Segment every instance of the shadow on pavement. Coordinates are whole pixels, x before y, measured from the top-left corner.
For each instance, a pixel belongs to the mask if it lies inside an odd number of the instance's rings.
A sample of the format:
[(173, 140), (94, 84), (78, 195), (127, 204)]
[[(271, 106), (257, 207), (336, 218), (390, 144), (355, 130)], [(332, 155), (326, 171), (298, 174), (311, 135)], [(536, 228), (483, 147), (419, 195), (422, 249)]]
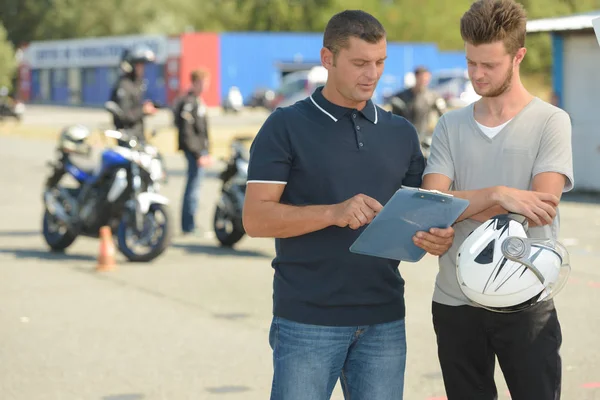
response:
[(250, 388), (243, 386), (220, 386), (222, 387), (217, 387), (207, 388), (206, 390), (211, 393), (217, 394), (236, 393), (244, 392), (250, 390)]
[(119, 394), (117, 395), (112, 395), (104, 396), (100, 399), (105, 400), (141, 400), (145, 398), (145, 395), (141, 394)]
[(96, 257), (94, 256), (82, 254), (70, 254), (62, 252), (53, 252), (49, 250), (39, 249), (33, 249), (19, 248), (15, 249), (5, 248), (0, 248), (0, 254), (11, 254), (20, 259), (35, 259), (48, 260), (67, 261), (65, 260), (74, 261), (96, 261)]
[(248, 318), (251, 315), (247, 313), (216, 313), (212, 315), (214, 318), (228, 320), (239, 320)]
[[(186, 169), (174, 168), (170, 168), (167, 164), (166, 168), (169, 176), (172, 177), (181, 177), (185, 178), (187, 175), (187, 171)], [(204, 178), (214, 179), (219, 177), (221, 173), (221, 169), (217, 169), (206, 169), (204, 172)]]
[(40, 230), (32, 230), (30, 231), (0, 231), (0, 237), (22, 237), (37, 236), (42, 234)]
[(264, 252), (252, 250), (239, 250), (234, 248), (214, 246), (210, 246), (198, 244), (179, 244), (175, 243), (170, 246), (177, 248), (182, 249), (190, 253), (199, 253), (214, 256), (239, 257), (249, 257), (268, 258), (272, 258), (271, 254)]

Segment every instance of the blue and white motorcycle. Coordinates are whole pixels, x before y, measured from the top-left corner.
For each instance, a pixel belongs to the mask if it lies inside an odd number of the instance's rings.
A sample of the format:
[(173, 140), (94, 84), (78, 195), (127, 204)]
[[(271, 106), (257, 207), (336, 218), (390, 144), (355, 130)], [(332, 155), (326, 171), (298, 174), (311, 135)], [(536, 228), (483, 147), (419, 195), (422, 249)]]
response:
[[(130, 261), (145, 262), (150, 261), (161, 255), (170, 244), (171, 231), (167, 197), (159, 194), (157, 181), (161, 178), (160, 162), (155, 155), (144, 152), (144, 145), (139, 143), (135, 137), (129, 136), (124, 132), (109, 130), (103, 133), (108, 137), (128, 141), (129, 147), (119, 146), (102, 151), (101, 162), (92, 170), (86, 170), (77, 166), (73, 160), (72, 155), (90, 156), (91, 148), (85, 141), (91, 133), (85, 126), (73, 126), (64, 130), (60, 137), (57, 149), (58, 159), (51, 164), (52, 172), (46, 182), (43, 196), (45, 207), (43, 222), (43, 235), (50, 248), (55, 251), (62, 251), (71, 245), (78, 236), (98, 237), (101, 226), (110, 226), (112, 231), (117, 233), (119, 251)], [(68, 175), (75, 184), (69, 186), (60, 183)]]

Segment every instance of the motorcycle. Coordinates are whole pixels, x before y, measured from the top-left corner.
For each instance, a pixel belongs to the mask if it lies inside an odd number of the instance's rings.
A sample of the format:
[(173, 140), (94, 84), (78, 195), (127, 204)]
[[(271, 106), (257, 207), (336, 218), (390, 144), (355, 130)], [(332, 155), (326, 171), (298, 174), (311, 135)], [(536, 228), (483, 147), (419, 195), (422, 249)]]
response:
[[(156, 258), (164, 252), (170, 243), (171, 232), (167, 198), (157, 193), (153, 178), (152, 167), (153, 156), (145, 153), (135, 137), (119, 131), (108, 130), (103, 133), (108, 137), (120, 140), (126, 140), (131, 148), (120, 147), (108, 148), (102, 152), (101, 161), (94, 170), (85, 170), (75, 165), (71, 158), (71, 153), (89, 155), (90, 149), (85, 143), (86, 134), (81, 134), (79, 143), (67, 140), (62, 135), (57, 149), (58, 159), (50, 164), (52, 171), (45, 183), (43, 199), (45, 206), (43, 221), (43, 236), (49, 247), (55, 251), (63, 251), (73, 243), (78, 236), (99, 237), (99, 229), (104, 226), (110, 226), (112, 231), (117, 232), (118, 248), (127, 259), (134, 262), (147, 262)], [(71, 176), (77, 183), (75, 187), (66, 187), (60, 183), (65, 175)]]
[(242, 111), (243, 107), (244, 107), (242, 95), (238, 87), (234, 86), (229, 89), (229, 90), (227, 95), (223, 102), (223, 110), (226, 112), (232, 112), (236, 113)]
[(218, 241), (224, 246), (231, 247), (244, 237), (245, 231), (242, 221), (242, 214), (246, 188), (249, 158), (249, 153), (243, 143), (253, 139), (250, 137), (239, 137), (233, 139), (231, 146), (231, 155), (227, 163), (226, 168), (220, 173), (220, 180), (222, 181), (221, 194), (215, 210), (213, 224), (215, 234)]
[(21, 102), (14, 99), (7, 95), (7, 91), (0, 90), (0, 121), (6, 117), (14, 118), (20, 122), (25, 111), (25, 105)]

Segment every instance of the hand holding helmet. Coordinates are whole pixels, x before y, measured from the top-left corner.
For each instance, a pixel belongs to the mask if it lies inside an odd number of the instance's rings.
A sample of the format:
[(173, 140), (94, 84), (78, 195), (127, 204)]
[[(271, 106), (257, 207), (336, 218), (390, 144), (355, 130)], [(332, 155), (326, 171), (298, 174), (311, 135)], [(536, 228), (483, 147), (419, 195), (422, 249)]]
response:
[(512, 312), (525, 310), (539, 302), (551, 299), (564, 287), (570, 272), (570, 262), (567, 250), (559, 241), (551, 239), (537, 239), (528, 237), (528, 221), (523, 215), (513, 214), (502, 214), (492, 218), (473, 231), (461, 245), (457, 257), (457, 278), (461, 289), (467, 298), (479, 306), (495, 312)]
[(549, 193), (521, 190), (508, 187), (499, 187), (496, 193), (498, 204), (510, 212), (521, 214), (529, 219), (539, 226), (550, 224), (556, 215), (556, 208), (559, 204), (559, 200), (556, 196)]

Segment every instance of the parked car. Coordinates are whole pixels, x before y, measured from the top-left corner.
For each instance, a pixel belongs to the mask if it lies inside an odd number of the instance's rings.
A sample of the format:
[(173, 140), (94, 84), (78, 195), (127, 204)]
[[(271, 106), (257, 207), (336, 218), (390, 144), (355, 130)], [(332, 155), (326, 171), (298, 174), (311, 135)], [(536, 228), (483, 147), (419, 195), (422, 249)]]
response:
[(448, 108), (460, 108), (470, 104), (478, 100), (480, 97), (475, 91), (471, 83), (466, 70), (462, 70), (452, 70), (442, 71), (432, 74), (430, 85), (429, 85), (432, 90), (434, 90), (443, 97), (447, 104)]
[(327, 71), (323, 66), (318, 66), (307, 70), (293, 72), (285, 76), (282, 80), (281, 86), (276, 91), (275, 98), (271, 104), (271, 109), (273, 110), (278, 107), (283, 107), (291, 105), (311, 95), (318, 86), (323, 86), (327, 79)]
[(271, 109), (271, 105), (275, 98), (275, 90), (260, 87), (255, 90), (249, 97), (245, 102), (246, 106), (253, 108), (262, 108)]

